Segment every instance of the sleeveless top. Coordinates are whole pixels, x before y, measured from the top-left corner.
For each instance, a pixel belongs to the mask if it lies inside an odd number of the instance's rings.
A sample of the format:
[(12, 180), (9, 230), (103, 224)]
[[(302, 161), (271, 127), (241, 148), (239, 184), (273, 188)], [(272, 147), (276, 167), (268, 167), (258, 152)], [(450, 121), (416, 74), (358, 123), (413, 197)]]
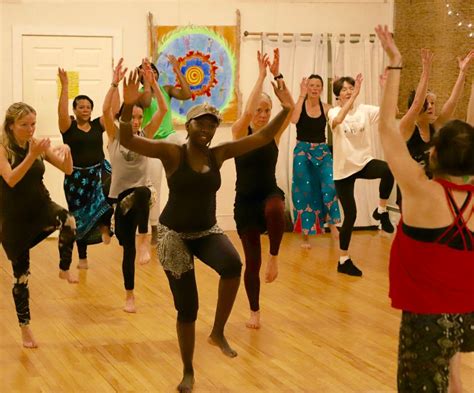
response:
[(169, 191), (169, 196), (168, 201), (160, 217), (160, 223), (177, 232), (195, 232), (202, 231), (212, 228), (216, 223), (216, 193), (221, 185), (221, 176), (212, 149), (208, 150), (208, 161), (210, 169), (205, 173), (199, 173), (193, 170), (188, 163), (186, 145), (182, 145), (181, 152), (181, 160), (178, 168), (167, 180)]
[(302, 106), (302, 110), (298, 121), (296, 125), (297, 131), (297, 140), (306, 142), (315, 143), (322, 143), (326, 142), (325, 129), (326, 131), (326, 122), (327, 122), (322, 102), (320, 100), (319, 102), (321, 114), (318, 118), (311, 117), (307, 114), (306, 109), (306, 98)]
[[(43, 182), (43, 177), (45, 170), (43, 159), (40, 155), (34, 162), (20, 181), (14, 187), (10, 187), (0, 175), (0, 240), (6, 246), (11, 243), (15, 243), (15, 248), (22, 251), (31, 242), (32, 238), (42, 231), (45, 225), (44, 218), (45, 209), (51, 201), (50, 196)], [(18, 146), (13, 147), (13, 156), (8, 159), (12, 169), (16, 168), (25, 159), (28, 152), (28, 146), (24, 149)]]
[[(163, 139), (175, 132), (173, 127), (171, 109), (171, 98), (166, 90), (163, 86), (159, 85), (159, 87), (165, 99), (168, 110), (164, 116), (158, 130), (156, 132), (153, 137), (155, 139)], [(143, 113), (142, 128), (145, 128), (150, 122), (153, 116), (158, 109), (158, 105), (156, 97), (152, 96), (150, 104), (147, 108), (144, 108)]]
[[(401, 222), (392, 245), (390, 259), (389, 271), (390, 285), (390, 297), (392, 301), (392, 307), (407, 311), (424, 314), (459, 313), (474, 312), (474, 233), (466, 226), (473, 212), (472, 206), (467, 221), (462, 217), (473, 197), (474, 185), (457, 185), (441, 179), (436, 179), (444, 188), (449, 206), (454, 218), (452, 224), (445, 228), (430, 229), (409, 227)], [(462, 206), (458, 208), (452, 195), (452, 190), (460, 190), (467, 191), (467, 196)]]
[(434, 127), (431, 123), (429, 126), (430, 137), (430, 141), (426, 142), (421, 138), (420, 132), (418, 126), (415, 126), (415, 130), (410, 138), (406, 143), (410, 154), (413, 159), (422, 165), (427, 171), (429, 167), (429, 150), (431, 146), (431, 142), (435, 131)]
[(68, 130), (62, 134), (63, 142), (70, 147), (73, 160), (74, 166), (83, 168), (95, 165), (103, 161), (105, 158), (103, 150), (103, 135), (104, 129), (100, 123), (100, 118), (97, 118), (89, 122), (91, 128), (87, 133), (78, 128), (76, 120), (72, 120), (71, 124)]
[[(109, 198), (117, 198), (124, 191), (129, 189), (148, 185), (148, 157), (143, 156), (126, 148), (120, 144), (120, 133), (117, 132), (114, 139), (109, 141), (108, 150), (113, 173), (111, 178), (111, 182), (109, 194)], [(139, 136), (144, 136), (142, 131)]]
[[(237, 196), (256, 196), (261, 195), (265, 196), (278, 189), (276, 179), (275, 172), (278, 156), (278, 148), (274, 139), (266, 145), (235, 158), (236, 174), (236, 190)], [(252, 135), (252, 130), (250, 126), (248, 128), (248, 135)]]

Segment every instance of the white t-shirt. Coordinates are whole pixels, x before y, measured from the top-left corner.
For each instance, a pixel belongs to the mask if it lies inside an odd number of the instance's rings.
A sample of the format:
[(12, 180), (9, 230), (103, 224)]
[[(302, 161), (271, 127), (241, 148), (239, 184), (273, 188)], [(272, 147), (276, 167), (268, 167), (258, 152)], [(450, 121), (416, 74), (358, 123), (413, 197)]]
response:
[[(379, 106), (361, 104), (347, 114), (342, 123), (332, 129), (333, 135), (333, 159), (334, 165), (333, 176), (334, 180), (338, 180), (346, 178), (359, 171), (370, 161), (374, 158), (371, 153), (371, 140), (369, 132), (371, 124), (378, 122)], [(330, 126), (341, 109), (340, 105), (330, 109), (328, 114)]]
[(143, 156), (131, 151), (120, 145), (120, 133), (118, 129), (113, 140), (109, 141), (108, 148), (110, 160), (112, 168), (112, 173), (111, 184), (109, 194), (109, 198), (117, 198), (120, 193), (128, 189), (142, 186), (146, 186), (149, 184), (148, 177), (148, 157)]

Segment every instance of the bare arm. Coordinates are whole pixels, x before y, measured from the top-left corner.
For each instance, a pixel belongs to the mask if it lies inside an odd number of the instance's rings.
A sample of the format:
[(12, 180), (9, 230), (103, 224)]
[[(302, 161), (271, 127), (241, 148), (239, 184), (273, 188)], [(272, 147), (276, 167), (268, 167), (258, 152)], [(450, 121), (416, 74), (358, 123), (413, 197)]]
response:
[(45, 159), (51, 164), (63, 172), (68, 175), (72, 174), (73, 170), (73, 162), (71, 152), (69, 146), (65, 144), (55, 147), (50, 147), (45, 153)]
[(259, 75), (249, 97), (244, 111), (241, 116), (232, 126), (232, 131), (233, 139), (236, 140), (245, 137), (247, 134), (247, 130), (258, 106), (259, 101), (260, 101), (263, 89), (263, 85), (266, 75), (266, 69), (268, 62), (268, 58), (266, 54), (262, 55), (259, 50), (257, 53), (257, 59), (259, 70)]
[(12, 188), (19, 182), (20, 182), (38, 157), (49, 149), (50, 145), (50, 139), (40, 139), (42, 140), (31, 139), (29, 146), (29, 150), (24, 160), (19, 165), (12, 169), (7, 157), (7, 153), (4, 146), (0, 144), (0, 174), (8, 185), (8, 186)]
[(116, 126), (114, 121), (116, 112), (115, 110), (116, 102), (120, 103), (120, 98), (118, 90), (118, 85), (125, 75), (127, 68), (122, 71), (123, 58), (121, 58), (117, 65), (114, 69), (112, 81), (109, 89), (104, 99), (103, 108), (103, 119), (104, 127), (110, 140), (114, 140), (116, 131)]
[(331, 129), (333, 129), (343, 122), (346, 116), (351, 109), (356, 99), (360, 92), (361, 82), (362, 84), (363, 79), (361, 74), (357, 74), (355, 82), (354, 90), (349, 100), (343, 105), (341, 109), (337, 115), (333, 120), (331, 125)]
[(443, 126), (452, 116), (461, 97), (464, 85), (466, 74), (470, 63), (474, 57), (474, 50), (471, 50), (464, 59), (458, 58), (459, 68), (459, 72), (458, 76), (450, 96), (446, 102), (443, 106), (440, 114), (434, 122), (434, 127), (436, 131)]
[(304, 104), (307, 93), (308, 84), (309, 80), (307, 78), (303, 78), (300, 84), (300, 93), (297, 101), (296, 101), (294, 110), (291, 117), (291, 122), (292, 124), (296, 124), (299, 120), (302, 111), (302, 107)]
[(427, 49), (421, 49), (422, 67), (422, 73), (416, 91), (413, 103), (406, 113), (400, 121), (400, 131), (405, 141), (409, 140), (414, 132), (416, 119), (423, 107), (425, 101), (428, 88), (428, 83), (433, 56), (433, 52)]
[[(158, 110), (154, 114), (150, 121), (144, 129), (145, 136), (148, 138), (153, 138), (154, 134), (159, 128), (165, 115), (169, 109), (166, 102), (165, 98), (156, 81), (152, 78), (152, 80), (150, 81), (151, 87), (156, 98), (157, 98)], [(150, 74), (153, 78), (153, 73)]]
[(176, 59), (173, 55), (168, 55), (168, 59), (172, 66), (181, 87), (180, 89), (169, 85), (165, 87), (167, 91), (170, 96), (180, 100), (187, 100), (192, 97), (192, 93), (190, 89), (189, 85), (181, 71), (178, 63)]
[(272, 82), (274, 90), (282, 105), (282, 110), (264, 127), (259, 132), (237, 140), (219, 145), (214, 148), (215, 156), (218, 163), (220, 165), (226, 160), (241, 155), (265, 145), (272, 141), (290, 114), (294, 106), (291, 96), (283, 80), (279, 78), (278, 85)]
[(171, 143), (141, 137), (133, 134), (132, 127), (130, 122), (132, 115), (133, 106), (137, 101), (140, 94), (138, 91), (138, 74), (136, 70), (130, 73), (128, 80), (124, 78), (124, 89), (123, 93), (124, 101), (124, 105), (121, 116), (120, 127), (120, 142), (123, 146), (144, 156), (158, 158), (162, 161), (166, 170), (174, 165), (175, 166), (179, 163), (180, 155), (179, 146)]
[[(152, 97), (152, 93), (150, 85), (146, 78), (143, 78), (143, 91), (139, 96), (138, 101), (139, 105), (143, 108), (147, 108), (151, 105)], [(142, 69), (148, 68), (146, 67), (151, 65), (150, 64), (148, 60), (144, 58), (143, 60), (142, 58)]]
[(68, 77), (66, 72), (63, 68), (58, 68), (58, 75), (61, 85), (61, 91), (59, 100), (58, 105), (58, 123), (61, 134), (67, 131), (71, 125), (72, 121), (69, 115), (68, 106), (69, 102), (68, 101)]
[[(396, 116), (400, 77), (400, 69), (389, 69), (388, 76), (382, 98), (379, 115), (379, 132), (385, 158), (388, 163), (393, 174), (403, 191), (411, 187), (425, 187), (425, 182), (429, 180), (424, 173), (423, 169), (411, 158), (406, 144), (397, 128)], [(389, 67), (397, 67), (401, 62), (401, 55), (393, 40), (392, 36), (387, 27), (378, 26), (375, 30), (385, 51), (389, 58)]]
[(467, 113), (467, 117), (466, 121), (472, 126), (474, 126), (474, 80), (471, 85), (471, 92), (469, 101), (468, 106)]

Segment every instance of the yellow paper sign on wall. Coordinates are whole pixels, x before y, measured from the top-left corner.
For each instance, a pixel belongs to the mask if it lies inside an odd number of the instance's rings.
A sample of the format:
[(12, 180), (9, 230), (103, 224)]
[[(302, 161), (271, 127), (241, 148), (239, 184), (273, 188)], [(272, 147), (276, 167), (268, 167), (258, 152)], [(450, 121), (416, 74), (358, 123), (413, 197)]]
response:
[[(75, 71), (67, 71), (68, 81), (68, 99), (72, 99), (79, 95), (79, 72)], [(61, 95), (61, 84), (59, 78), (57, 78), (57, 94), (59, 99), (60, 93)]]

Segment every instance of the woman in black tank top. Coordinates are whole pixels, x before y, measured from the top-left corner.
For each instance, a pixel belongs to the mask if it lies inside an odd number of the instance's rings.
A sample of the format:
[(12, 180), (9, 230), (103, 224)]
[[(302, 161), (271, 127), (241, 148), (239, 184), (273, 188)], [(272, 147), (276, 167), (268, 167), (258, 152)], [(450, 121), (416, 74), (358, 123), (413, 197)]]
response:
[(220, 186), (220, 168), (225, 160), (239, 156), (270, 143), (293, 108), (291, 96), (282, 80), (278, 80), (278, 85), (274, 84), (275, 93), (280, 100), (283, 108), (273, 120), (258, 133), (238, 140), (221, 144), (214, 147), (209, 147), (221, 119), (218, 110), (209, 104), (205, 103), (194, 106), (187, 113), (186, 129), (188, 133), (188, 142), (182, 146), (162, 141), (149, 140), (133, 134), (130, 122), (133, 105), (139, 97), (137, 72), (135, 70), (124, 83), (124, 105), (120, 127), (120, 141), (123, 146), (142, 155), (162, 160), (166, 175), (170, 192), (168, 202), (160, 217), (158, 255), (167, 276), (177, 312), (177, 331), (182, 360), (184, 365), (183, 378), (178, 387), (179, 391), (191, 391), (194, 383), (193, 354), (194, 350), (195, 322), (197, 317), (198, 301), (193, 265), (194, 255), (218, 272), (220, 276), (219, 288), (215, 320), (209, 339), (210, 343), (219, 347), (224, 354), (233, 358), (238, 354), (230, 347), (224, 335), (224, 328), (231, 311), (240, 282), (241, 264), (239, 255), (221, 229), (217, 226), (215, 209), (216, 193)]
[[(278, 145), (281, 135), (289, 125), (288, 117), (272, 141), (264, 146), (235, 158), (237, 180), (236, 181), (236, 195), (234, 209), (234, 217), (245, 255), (245, 265), (244, 282), (250, 308), (250, 317), (246, 324), (247, 328), (260, 329), (260, 313), (259, 296), (260, 290), (261, 244), (260, 239), (261, 233), (268, 232), (270, 247), (266, 270), (265, 279), (267, 283), (273, 282), (278, 274), (278, 253), (284, 230), (284, 193), (277, 185), (275, 173), (278, 156)], [(273, 63), (269, 62), (267, 55), (262, 55), (258, 51), (257, 56), (259, 68), (259, 76), (249, 98), (244, 112), (232, 127), (233, 139), (238, 140), (257, 133), (270, 122), (272, 103), (270, 96), (262, 92), (264, 80), (266, 76), (268, 67), (274, 78), (280, 79), (279, 66), (279, 50), (275, 48)]]
[(326, 132), (327, 112), (332, 107), (328, 104), (323, 104), (320, 97), (323, 89), (323, 79), (318, 75), (313, 74), (303, 79), (300, 85), (300, 92), (291, 121), (297, 127), (297, 139), (293, 155), (293, 173), (292, 190), (293, 212), (295, 224), (294, 231), (302, 234), (303, 238), (302, 248), (311, 248), (308, 237), (313, 234), (324, 233), (324, 223), (328, 224), (334, 238), (338, 239), (338, 232), (336, 224), (340, 222), (340, 214), (333, 177), (333, 161), (331, 152), (326, 142)]
[[(103, 242), (106, 244), (110, 243), (110, 223), (113, 210), (107, 200), (108, 190), (110, 186), (110, 164), (105, 159), (103, 148), (103, 139), (104, 125), (103, 116), (92, 120), (93, 101), (87, 96), (83, 95), (76, 96), (73, 101), (74, 116), (69, 116), (68, 85), (68, 77), (66, 71), (59, 67), (58, 74), (61, 85), (61, 91), (58, 108), (58, 118), (59, 128), (64, 142), (70, 146), (74, 164), (73, 173), (64, 177), (64, 190), (69, 209), (76, 219), (77, 229), (76, 243), (78, 248), (79, 260), (78, 268), (88, 269), (87, 254), (87, 245)], [(113, 79), (112, 86), (117, 91), (118, 82)], [(115, 71), (121, 67), (122, 59), (116, 67)], [(118, 108), (115, 104), (114, 113), (118, 113)], [(113, 99), (114, 103), (119, 103), (119, 99)], [(114, 79), (118, 74), (114, 72)]]
[(8, 258), (11, 261), (14, 279), (12, 292), (22, 336), (23, 346), (27, 348), (36, 348), (37, 344), (30, 329), (29, 289), (30, 263), (30, 249), (46, 238), (55, 231), (59, 230), (58, 246), (60, 259), (59, 268), (59, 277), (76, 284), (78, 280), (70, 275), (69, 270), (72, 259), (72, 250), (75, 238), (75, 224), (73, 216), (65, 209), (53, 202), (43, 182), (46, 161), (65, 173), (70, 174), (73, 166), (70, 149), (66, 144), (52, 149), (49, 138), (41, 139), (34, 138), (36, 122), (36, 112), (32, 107), (20, 101), (11, 105), (6, 112), (3, 133), (3, 141), (0, 145), (0, 240)]

